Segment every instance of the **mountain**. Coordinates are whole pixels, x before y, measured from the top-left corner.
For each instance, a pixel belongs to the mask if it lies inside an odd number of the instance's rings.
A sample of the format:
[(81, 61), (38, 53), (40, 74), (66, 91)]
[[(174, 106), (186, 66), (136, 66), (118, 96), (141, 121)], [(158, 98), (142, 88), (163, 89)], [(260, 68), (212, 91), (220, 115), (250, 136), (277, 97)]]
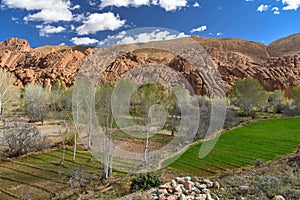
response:
[[(211, 88), (215, 88), (219, 91), (223, 84), (227, 92), (231, 89), (236, 80), (246, 78), (254, 78), (260, 81), (264, 88), (271, 91), (277, 89), (284, 90), (288, 96), (291, 88), (300, 84), (300, 34), (296, 34), (276, 41), (267, 46), (261, 43), (232, 38), (225, 39), (190, 37), (195, 41), (202, 45), (210, 57), (209, 59), (202, 59), (206, 62), (213, 61), (213, 64), (209, 63), (204, 64), (202, 69), (197, 71), (194, 65), (178, 55), (160, 49), (150, 48), (129, 51), (118, 57), (108, 64), (99, 78), (99, 82), (112, 81), (116, 81), (130, 69), (135, 69), (138, 75), (139, 66), (147, 64), (158, 64), (163, 66), (167, 66), (183, 75), (197, 94), (206, 94), (211, 95)], [(0, 44), (0, 66), (15, 74), (17, 80), (16, 85), (21, 86), (30, 83), (37, 83), (49, 88), (56, 80), (60, 79), (65, 82), (67, 86), (73, 85), (76, 76), (82, 63), (98, 48), (77, 46), (73, 47), (61, 46), (45, 46), (37, 48), (31, 48), (29, 44), (26, 40), (15, 38), (10, 38)], [(164, 69), (155, 69), (158, 74), (170, 82), (171, 85), (176, 82), (176, 76), (167, 73), (163, 73)], [(210, 69), (205, 68), (208, 65), (213, 65), (220, 73), (222, 80), (218, 81), (212, 81), (210, 77), (214, 72)], [(156, 44), (171, 45), (175, 44), (179, 46), (184, 45), (184, 39), (178, 39), (171, 41), (163, 41), (151, 43)], [(97, 67), (90, 65), (91, 69)]]
[(275, 57), (280, 57), (288, 55), (299, 54), (300, 52), (300, 34), (295, 34), (278, 40), (270, 44), (267, 48), (267, 50), (270, 56)]

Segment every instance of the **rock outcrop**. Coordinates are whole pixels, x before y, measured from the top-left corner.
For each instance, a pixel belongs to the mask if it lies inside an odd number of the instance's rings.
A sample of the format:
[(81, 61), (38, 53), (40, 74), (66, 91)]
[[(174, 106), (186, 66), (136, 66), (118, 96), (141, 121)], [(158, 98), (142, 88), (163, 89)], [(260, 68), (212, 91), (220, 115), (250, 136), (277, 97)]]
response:
[[(199, 72), (193, 65), (179, 55), (157, 49), (145, 49), (126, 52), (109, 64), (101, 75), (101, 82), (112, 81), (117, 81), (128, 71), (143, 65), (155, 65), (166, 66), (182, 75), (186, 79), (197, 94), (206, 94), (211, 95), (211, 88), (218, 90), (224, 85), (226, 92), (230, 90), (236, 80), (247, 78), (255, 78), (268, 90), (274, 90), (279, 89), (284, 90), (288, 96), (290, 89), (295, 86), (300, 85), (300, 44), (300, 34), (287, 37), (274, 42), (267, 46), (261, 43), (254, 42), (237, 39), (211, 39), (196, 37), (191, 38), (201, 44), (208, 53), (214, 63), (215, 68), (219, 71), (222, 81), (212, 81), (210, 77), (214, 72), (205, 69), (207, 62)], [(17, 80), (16, 85), (21, 86), (30, 83), (37, 83), (49, 88), (55, 81), (59, 79), (65, 82), (67, 86), (73, 85), (76, 76), (80, 67), (84, 60), (94, 49), (90, 47), (84, 47), (48, 46), (36, 48), (31, 48), (26, 40), (12, 38), (0, 43), (0, 66), (15, 74)], [(172, 85), (174, 81), (170, 75), (158, 72), (161, 75), (166, 77)], [(179, 39), (171, 42), (181, 42)]]
[(15, 85), (19, 86), (23, 86), (29, 83), (36, 83), (44, 86), (45, 87), (50, 87), (56, 80), (60, 79), (65, 82), (67, 86), (71, 86), (74, 82), (74, 79), (77, 73), (78, 68), (84, 59), (88, 50), (83, 51), (79, 51), (68, 47), (62, 47), (58, 48), (52, 47), (58, 50), (47, 51), (46, 48), (42, 49), (31, 49), (27, 41), (25, 40), (14, 38), (12, 38), (7, 40), (0, 44), (0, 67), (6, 69), (10, 72), (14, 73), (17, 79)]

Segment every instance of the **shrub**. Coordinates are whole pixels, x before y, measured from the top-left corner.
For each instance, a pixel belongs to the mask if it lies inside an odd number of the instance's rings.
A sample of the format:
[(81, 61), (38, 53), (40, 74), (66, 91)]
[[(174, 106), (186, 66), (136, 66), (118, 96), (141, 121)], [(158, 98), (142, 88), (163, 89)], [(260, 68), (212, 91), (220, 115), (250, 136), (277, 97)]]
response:
[(254, 167), (259, 167), (263, 165), (263, 161), (259, 160), (255, 160), (254, 165), (256, 166)]
[(258, 195), (258, 197), (263, 197), (265, 196), (269, 198), (273, 198), (274, 196), (278, 194), (279, 190), (280, 189), (282, 185), (282, 181), (279, 178), (271, 176), (260, 176), (262, 177), (258, 177), (257, 182), (252, 184), (251, 190), (252, 188), (252, 193)]
[(288, 189), (282, 192), (281, 193), (282, 196), (286, 198), (284, 199), (291, 200), (298, 199), (300, 196), (300, 190), (298, 189)]
[(132, 179), (130, 187), (131, 192), (134, 192), (140, 190), (148, 190), (154, 187), (156, 187), (162, 184), (163, 183), (159, 176), (154, 175), (149, 173), (145, 174), (140, 174), (136, 177), (133, 179)]
[(4, 148), (3, 152), (5, 152), (6, 156), (11, 157), (21, 156), (30, 152), (40, 151), (46, 148), (47, 144), (46, 137), (42, 137), (38, 129), (27, 122), (23, 120), (16, 118), (10, 118), (3, 121), (3, 129), (2, 127), (3, 133), (2, 132), (3, 138), (2, 137)]

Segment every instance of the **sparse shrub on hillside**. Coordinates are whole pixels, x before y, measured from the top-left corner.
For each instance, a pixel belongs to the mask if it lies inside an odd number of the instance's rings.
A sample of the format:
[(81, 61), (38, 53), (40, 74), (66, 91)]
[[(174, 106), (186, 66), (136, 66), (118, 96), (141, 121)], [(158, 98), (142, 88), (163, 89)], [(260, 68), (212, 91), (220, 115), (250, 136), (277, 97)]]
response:
[(263, 161), (259, 160), (256, 160), (254, 163), (255, 168), (256, 167), (259, 167), (263, 165)]
[(148, 190), (154, 187), (156, 187), (162, 184), (163, 183), (159, 176), (148, 173), (146, 174), (139, 174), (136, 178), (132, 179), (130, 187), (130, 191), (133, 192), (140, 190)]
[(282, 112), (283, 116), (288, 117), (293, 117), (300, 116), (300, 109), (298, 107), (292, 106), (287, 106), (289, 105), (285, 106), (284, 105)]
[(126, 195), (130, 193), (130, 183), (129, 181), (125, 181), (123, 180), (114, 184), (114, 190), (116, 194), (117, 197), (121, 197)]
[(17, 118), (10, 118), (3, 121), (2, 134), (3, 139), (2, 137), (4, 147), (5, 147), (2, 153), (9, 157), (15, 157), (27, 154), (27, 153), (32, 152), (40, 151), (46, 148), (47, 146), (47, 142), (45, 137), (41, 136), (40, 132), (37, 129), (37, 128), (30, 124), (25, 121), (21, 120)]
[(269, 198), (273, 198), (274, 196), (278, 195), (279, 192), (281, 187), (282, 187), (282, 182), (279, 178), (271, 176), (261, 176), (259, 177), (258, 177), (256, 182), (251, 185), (251, 189), (253, 194), (255, 194), (258, 198), (266, 196)]
[(280, 194), (287, 200), (294, 200), (299, 199), (300, 195), (300, 190), (298, 189), (289, 189), (282, 191)]

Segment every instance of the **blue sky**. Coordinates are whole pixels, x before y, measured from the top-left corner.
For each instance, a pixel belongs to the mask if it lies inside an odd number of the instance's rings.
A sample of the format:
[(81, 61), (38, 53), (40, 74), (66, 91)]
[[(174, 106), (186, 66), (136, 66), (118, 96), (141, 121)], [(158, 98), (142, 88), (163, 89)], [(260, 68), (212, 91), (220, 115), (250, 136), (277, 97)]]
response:
[[(93, 45), (98, 46), (109, 45), (113, 39), (117, 43), (140, 42), (146, 42), (150, 40), (160, 40), (193, 35), (204, 37), (237, 38), (261, 42), (267, 44), (279, 38), (300, 32), (300, 0), (1, 0), (0, 9), (0, 41), (13, 37), (28, 39), (32, 47), (47, 45)], [(139, 32), (136, 37), (126, 35), (129, 30), (144, 27), (162, 27), (146, 33)], [(167, 31), (168, 28), (177, 32)]]

